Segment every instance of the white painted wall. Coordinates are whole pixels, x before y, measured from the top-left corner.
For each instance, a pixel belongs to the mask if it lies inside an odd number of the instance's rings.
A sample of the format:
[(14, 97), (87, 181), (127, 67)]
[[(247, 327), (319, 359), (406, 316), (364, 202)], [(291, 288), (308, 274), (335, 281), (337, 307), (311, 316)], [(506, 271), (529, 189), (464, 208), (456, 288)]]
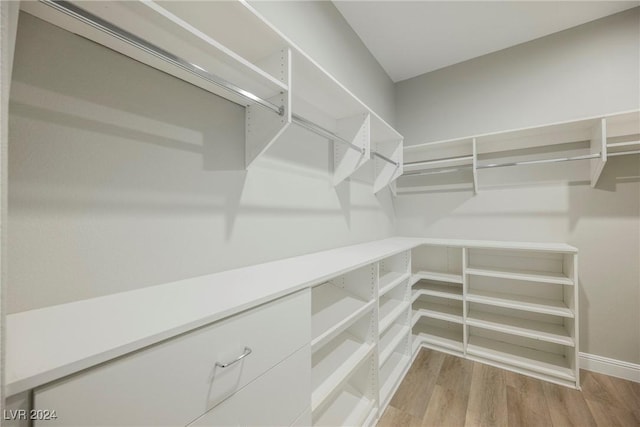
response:
[(8, 312), (15, 312), (108, 294), (286, 257), (387, 237), (394, 233), (393, 211), (385, 200), (374, 196), (370, 184), (354, 181), (335, 190), (331, 184), (330, 143), (301, 129), (294, 129), (248, 172), (244, 172), (244, 109), (225, 100), (22, 13), (20, 23), (11, 97), (9, 132), (9, 263)]
[(273, 1), (251, 0), (247, 2), (288, 38), (311, 57), (362, 101), (391, 125), (395, 126), (396, 121), (394, 99), (395, 90), (393, 82), (333, 4), (329, 1)]
[[(398, 230), (401, 235), (531, 241), (565, 242), (580, 248), (580, 351), (640, 364), (640, 163), (639, 156), (610, 158), (596, 190), (589, 187), (587, 162), (544, 166), (526, 166), (480, 172), (481, 194), (473, 196), (469, 184), (451, 188), (442, 187), (428, 193), (400, 196), (397, 202)], [(398, 129), (410, 143), (452, 138), (640, 108), (640, 8), (632, 10), (534, 41), (411, 79), (397, 84)]]

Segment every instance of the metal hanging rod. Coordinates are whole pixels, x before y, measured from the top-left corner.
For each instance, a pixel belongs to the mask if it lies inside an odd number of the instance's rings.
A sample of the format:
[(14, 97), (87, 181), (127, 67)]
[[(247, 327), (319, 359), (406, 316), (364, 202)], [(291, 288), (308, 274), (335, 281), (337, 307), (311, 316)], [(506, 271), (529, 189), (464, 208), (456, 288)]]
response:
[(458, 171), (472, 168), (472, 165), (465, 165), (456, 167), (443, 169), (423, 170), (404, 172), (403, 176), (432, 175), (457, 172)]
[(364, 154), (365, 149), (356, 145), (349, 141), (324, 128), (309, 120), (296, 114), (292, 114), (292, 122), (312, 132), (325, 137), (332, 140), (342, 143), (359, 152)]
[(442, 158), (437, 159), (421, 161), (409, 162), (404, 163), (405, 166), (416, 166), (431, 165), (435, 164), (444, 163), (467, 160), (472, 160), (474, 156), (458, 156), (454, 157)]
[[(570, 157), (557, 158), (551, 159), (531, 160), (515, 162), (492, 164), (480, 165), (476, 166), (476, 169), (486, 169), (504, 167), (535, 164), (556, 163), (562, 162), (600, 158), (601, 152), (592, 154)], [(405, 172), (403, 175), (427, 175), (444, 173), (448, 173), (471, 168), (474, 167), (471, 165), (464, 165), (442, 170), (430, 170)], [(609, 153), (608, 156), (622, 155), (627, 154), (636, 154), (640, 153), (640, 149), (639, 151), (632, 151), (617, 153)]]
[(516, 162), (493, 164), (480, 165), (475, 168), (477, 169), (484, 169), (504, 167), (523, 165), (535, 164), (556, 163), (560, 162), (581, 160), (592, 159), (601, 157), (601, 153), (594, 153), (596, 154), (591, 154), (571, 157), (567, 157), (550, 159), (532, 160)]
[(608, 158), (609, 157), (626, 155), (639, 154), (640, 154), (640, 150), (636, 150), (632, 151), (616, 152), (611, 153), (607, 153)]
[(61, 0), (40, 0), (41, 2), (90, 26), (137, 48), (215, 85), (268, 109), (281, 116), (284, 115), (284, 107), (275, 104), (237, 86), (195, 64), (189, 62), (109, 22), (67, 1)]
[(396, 168), (399, 167), (399, 163), (375, 151), (371, 151), (371, 157), (373, 158), (374, 156), (379, 158), (389, 163), (394, 165)]

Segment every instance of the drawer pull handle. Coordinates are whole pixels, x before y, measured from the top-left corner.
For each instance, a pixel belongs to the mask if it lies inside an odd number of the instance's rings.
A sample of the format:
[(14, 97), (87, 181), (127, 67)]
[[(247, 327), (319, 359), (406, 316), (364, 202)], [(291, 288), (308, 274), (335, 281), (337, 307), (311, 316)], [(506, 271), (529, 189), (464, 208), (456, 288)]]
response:
[(243, 353), (234, 360), (230, 362), (226, 363), (216, 362), (215, 365), (224, 368), (228, 367), (238, 362), (252, 353), (252, 350), (248, 347), (245, 346), (244, 351)]

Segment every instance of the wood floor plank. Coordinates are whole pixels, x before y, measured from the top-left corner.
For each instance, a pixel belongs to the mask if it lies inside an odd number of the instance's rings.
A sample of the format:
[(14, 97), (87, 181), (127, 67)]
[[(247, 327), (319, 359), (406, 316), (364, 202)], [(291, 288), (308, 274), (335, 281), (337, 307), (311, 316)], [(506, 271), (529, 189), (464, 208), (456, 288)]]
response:
[(465, 426), (510, 426), (525, 427), (529, 426), (630, 427), (640, 427), (640, 384), (587, 371), (581, 371), (582, 391), (572, 389), (435, 351), (423, 349), (419, 353), (378, 425), (385, 427), (408, 426), (444, 426), (448, 427)]
[(422, 427), (439, 427), (443, 426), (452, 427), (462, 427), (465, 425), (467, 409), (467, 404), (468, 400), (457, 395), (455, 389), (450, 389), (436, 384), (424, 416), (422, 422)]
[(510, 426), (535, 427), (550, 426), (552, 422), (541, 381), (526, 376), (511, 372), (505, 372), (507, 388), (508, 423)]
[(473, 370), (473, 362), (458, 357), (447, 355), (444, 360), (432, 395), (423, 419), (423, 426), (464, 426), (465, 422), (470, 388)]
[(589, 371), (581, 371), (581, 379), (582, 389), (585, 399), (600, 402), (611, 406), (615, 406), (632, 412), (636, 410), (640, 407), (640, 392), (638, 384), (634, 384), (628, 381)]
[(508, 425), (508, 421), (506, 385), (504, 371), (484, 364), (474, 363), (473, 374), (471, 384), (465, 425), (470, 426), (492, 426), (499, 427)]
[(413, 416), (421, 420), (424, 416), (435, 385), (440, 372), (441, 367), (445, 357), (444, 353), (422, 349), (416, 358), (408, 373), (390, 402), (390, 405)]
[(602, 401), (598, 401), (586, 399), (586, 403), (598, 426), (609, 427), (638, 427), (640, 424), (640, 419), (631, 411), (615, 406), (610, 405)]
[(392, 406), (388, 406), (379, 421), (377, 425), (379, 427), (396, 427), (400, 426), (413, 427), (419, 427), (421, 424), (421, 420), (412, 416), (405, 412), (397, 409)]
[(595, 420), (592, 415), (583, 395), (580, 391), (546, 382), (543, 385), (545, 400), (549, 410), (553, 426), (556, 427), (572, 426), (581, 427), (593, 427), (597, 425)]

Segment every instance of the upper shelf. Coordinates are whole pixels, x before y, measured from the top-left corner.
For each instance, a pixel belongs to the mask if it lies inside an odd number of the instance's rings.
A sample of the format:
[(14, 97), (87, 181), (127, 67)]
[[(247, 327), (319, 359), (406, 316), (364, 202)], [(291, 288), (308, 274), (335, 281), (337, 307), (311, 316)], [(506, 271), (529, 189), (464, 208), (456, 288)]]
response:
[(450, 173), (469, 169), (472, 173), (467, 174), (465, 180), (473, 180), (473, 192), (478, 193), (478, 170), (527, 165), (533, 165), (583, 160), (589, 160), (589, 174), (592, 187), (596, 185), (609, 155), (614, 156), (640, 153), (640, 111), (635, 110), (595, 117), (591, 117), (570, 121), (446, 140), (429, 142), (405, 147), (405, 159), (411, 161), (404, 164), (405, 175), (416, 175), (410, 178), (404, 177), (399, 193), (410, 193), (427, 187), (415, 187), (423, 183), (425, 175), (439, 175), (441, 179), (429, 178), (432, 184), (443, 184), (442, 176), (446, 177), (444, 183), (454, 182), (454, 176)]
[[(42, 0), (38, 2), (23, 2), (20, 7), (24, 11), (236, 103), (247, 107), (246, 122), (246, 164), (247, 168), (274, 143), (294, 123), (300, 125), (302, 119), (311, 120), (317, 127), (302, 126), (334, 141), (345, 142), (355, 154), (338, 151), (335, 156), (340, 165), (334, 178), (336, 184), (347, 178), (361, 166), (370, 160), (372, 144), (392, 142), (401, 146), (403, 137), (372, 110), (275, 28), (244, 1), (169, 1), (157, 2), (149, 0), (132, 1), (76, 2)], [(376, 191), (392, 182), (402, 171), (402, 148), (384, 153), (395, 166), (392, 172), (383, 174), (383, 178), (377, 180)]]

